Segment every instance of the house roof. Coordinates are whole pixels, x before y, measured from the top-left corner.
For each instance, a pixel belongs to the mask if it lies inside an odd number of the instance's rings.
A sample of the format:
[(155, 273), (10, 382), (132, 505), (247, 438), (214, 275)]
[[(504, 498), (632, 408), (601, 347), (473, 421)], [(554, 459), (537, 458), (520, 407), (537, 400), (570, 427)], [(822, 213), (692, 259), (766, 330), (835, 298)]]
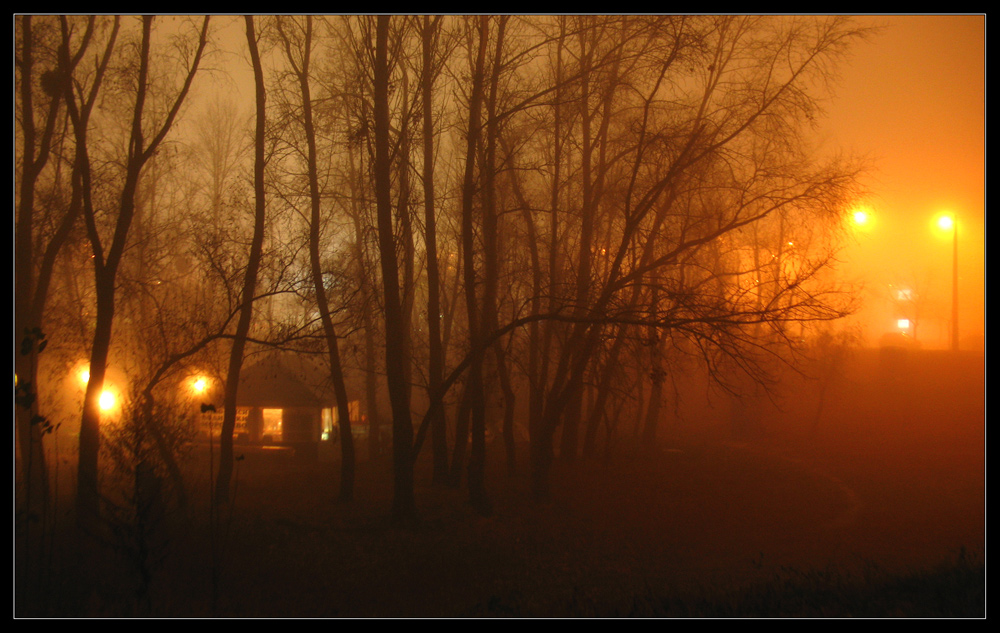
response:
[(329, 372), (323, 370), (322, 365), (309, 356), (285, 352), (270, 354), (254, 364), (244, 368), (241, 372), (237, 398), (237, 406), (277, 408), (296, 407), (332, 407), (337, 403), (330, 387)]

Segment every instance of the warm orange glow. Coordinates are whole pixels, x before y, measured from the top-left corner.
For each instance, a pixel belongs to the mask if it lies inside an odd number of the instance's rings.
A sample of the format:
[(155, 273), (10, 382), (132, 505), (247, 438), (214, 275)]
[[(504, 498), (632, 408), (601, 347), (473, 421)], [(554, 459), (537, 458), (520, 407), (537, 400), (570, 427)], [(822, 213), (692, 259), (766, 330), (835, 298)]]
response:
[(88, 368), (84, 368), (79, 372), (78, 376), (82, 384), (85, 385), (89, 383), (90, 375)]
[(897, 320), (897, 325), (900, 330), (908, 330), (910, 327), (910, 320), (905, 318)]
[(937, 224), (938, 228), (944, 231), (950, 232), (953, 228), (955, 223), (953, 215), (946, 214), (938, 217), (936, 224)]
[(116, 400), (114, 395), (109, 391), (103, 391), (99, 399), (99, 404), (100, 408), (104, 411), (108, 411), (112, 409), (115, 405)]
[(873, 229), (875, 222), (875, 215), (867, 205), (859, 205), (850, 212), (847, 219), (848, 224), (856, 231), (860, 233), (868, 233)]
[(192, 384), (192, 388), (195, 393), (203, 393), (207, 388), (208, 383), (206, 378), (203, 377), (199, 377), (194, 380)]

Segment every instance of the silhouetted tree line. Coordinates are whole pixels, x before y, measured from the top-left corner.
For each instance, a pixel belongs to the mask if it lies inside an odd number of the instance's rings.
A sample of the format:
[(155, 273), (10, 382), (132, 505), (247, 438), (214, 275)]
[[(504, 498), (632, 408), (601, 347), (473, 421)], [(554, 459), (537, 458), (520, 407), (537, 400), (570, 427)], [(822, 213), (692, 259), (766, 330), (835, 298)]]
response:
[[(863, 34), (844, 16), (384, 16), (175, 18), (96, 16), (18, 16), (16, 31), (15, 365), (19, 512), (44, 518), (49, 477), (44, 448), (65, 375), (79, 358), (89, 357), (89, 381), (74, 405), (80, 424), (76, 512), (81, 525), (93, 530), (101, 510), (102, 425), (99, 399), (115, 364), (128, 374), (129, 421), (145, 420), (124, 454), (140, 455), (134, 477), (162, 477), (182, 500), (184, 484), (177, 465), (186, 405), (174, 404), (177, 383), (194, 367), (211, 367), (224, 386), (221, 453), (214, 498), (225, 503), (232, 478), (236, 385), (247, 355), (278, 346), (323, 355), (338, 402), (342, 501), (353, 498), (355, 453), (347, 401), (365, 401), (372, 457), (381, 454), (378, 392), (386, 387), (394, 480), (393, 518), (405, 524), (416, 517), (414, 462), (426, 442), (433, 456), (433, 483), (458, 486), (465, 472), (470, 501), (479, 513), (491, 512), (485, 466), (489, 435), (495, 427), (511, 473), (515, 472), (518, 427), (527, 428), (531, 488), (545, 498), (554, 458), (593, 457), (616, 441), (621, 420), (632, 417), (644, 443), (652, 445), (672, 373), (698, 363), (724, 387), (766, 382), (773, 363), (788, 359), (813, 322), (835, 320), (851, 311), (851, 297), (829, 276), (841, 216), (857, 190), (857, 165), (814, 155), (808, 135), (838, 61)], [(213, 98), (211, 87), (233, 81), (225, 68), (253, 74), (253, 96), (223, 87)]]

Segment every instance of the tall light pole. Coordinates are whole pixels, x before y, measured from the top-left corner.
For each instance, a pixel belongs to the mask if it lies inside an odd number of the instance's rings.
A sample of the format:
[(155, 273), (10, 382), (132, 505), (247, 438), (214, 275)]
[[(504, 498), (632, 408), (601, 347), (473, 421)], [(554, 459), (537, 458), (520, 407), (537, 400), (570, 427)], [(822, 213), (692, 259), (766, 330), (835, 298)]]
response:
[(959, 348), (958, 303), (958, 228), (957, 217), (953, 214), (947, 214), (941, 216), (938, 220), (938, 225), (943, 231), (952, 231), (953, 243), (953, 264), (952, 287), (952, 305), (951, 350), (957, 352)]

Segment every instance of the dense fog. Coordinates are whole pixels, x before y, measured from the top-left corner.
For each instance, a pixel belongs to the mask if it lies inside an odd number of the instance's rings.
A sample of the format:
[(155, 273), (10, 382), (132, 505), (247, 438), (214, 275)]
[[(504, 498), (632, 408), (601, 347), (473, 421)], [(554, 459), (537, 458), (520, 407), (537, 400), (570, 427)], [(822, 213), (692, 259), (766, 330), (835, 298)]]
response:
[[(155, 16), (15, 15), (15, 615), (19, 617), (711, 617), (982, 617), (985, 543), (985, 314), (983, 18), (710, 15)], [(931, 36), (955, 42), (947, 69), (911, 61), (882, 77), (898, 53)], [(920, 133), (952, 139), (929, 177)], [(949, 84), (948, 109), (904, 86)], [(866, 114), (858, 89), (880, 81), (883, 108)], [(902, 97), (897, 134), (869, 127)]]

